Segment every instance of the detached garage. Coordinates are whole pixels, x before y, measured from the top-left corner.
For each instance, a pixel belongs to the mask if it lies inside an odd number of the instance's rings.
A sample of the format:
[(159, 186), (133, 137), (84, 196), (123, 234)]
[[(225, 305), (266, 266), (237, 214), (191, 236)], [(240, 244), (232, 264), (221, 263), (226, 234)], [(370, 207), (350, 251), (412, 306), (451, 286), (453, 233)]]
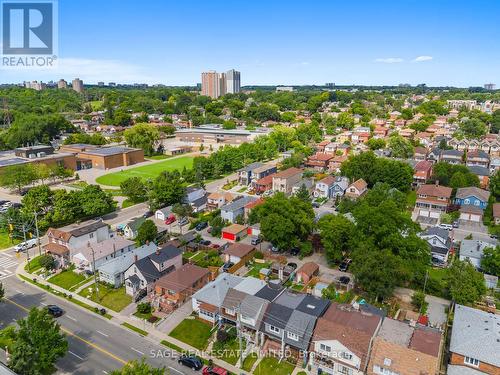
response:
[(478, 223), (482, 222), (483, 214), (483, 210), (480, 208), (476, 206), (469, 205), (465, 205), (460, 208), (460, 220), (468, 221), (471, 222)]
[(247, 233), (247, 227), (243, 225), (237, 224), (232, 224), (222, 230), (222, 238), (234, 242), (239, 240), (245, 237)]

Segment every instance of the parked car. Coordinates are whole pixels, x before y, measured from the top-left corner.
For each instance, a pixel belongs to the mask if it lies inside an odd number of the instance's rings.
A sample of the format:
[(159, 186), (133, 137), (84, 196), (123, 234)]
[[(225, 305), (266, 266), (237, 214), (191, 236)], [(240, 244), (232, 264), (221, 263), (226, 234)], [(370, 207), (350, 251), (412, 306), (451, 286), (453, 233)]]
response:
[(165, 219), (165, 224), (169, 225), (176, 221), (176, 219), (175, 215), (171, 214), (173, 215), (168, 216), (166, 220)]
[(275, 253), (279, 253), (280, 251), (278, 247), (273, 245), (271, 247), (271, 252)]
[(212, 244), (209, 246), (215, 249), (219, 249), (221, 246), (218, 244)]
[(454, 221), (452, 224), (453, 228), (459, 228), (459, 222), (458, 221)]
[(153, 216), (154, 212), (153, 214), (153, 211), (146, 211), (143, 215), (144, 218), (147, 218)]
[(312, 202), (312, 207), (315, 208), (319, 208), (321, 206), (319, 202)]
[(292, 263), (288, 263), (287, 266), (293, 268), (294, 270), (297, 269), (298, 266), (297, 263), (290, 262)]
[(343, 272), (345, 272), (347, 271), (349, 266), (351, 262), (351, 259), (345, 259), (339, 266), (339, 270)]
[(259, 237), (259, 236), (255, 236), (251, 238), (251, 245), (255, 245), (253, 246), (260, 244), (262, 242), (262, 238)]
[(209, 240), (202, 239), (199, 243), (204, 246), (209, 246), (211, 243), (211, 241)]
[(203, 366), (203, 364), (200, 358), (194, 355), (183, 355), (179, 358), (178, 363), (188, 367), (196, 371), (200, 370)]
[(216, 366), (205, 366), (202, 371), (202, 375), (228, 375), (228, 371), (220, 367)]
[(450, 230), (450, 231), (453, 230), (453, 226), (450, 224), (448, 224), (440, 223), (438, 226), (443, 229)]
[(64, 312), (61, 308), (56, 305), (47, 305), (47, 312), (52, 316), (56, 318), (62, 316)]
[(207, 228), (208, 224), (207, 222), (200, 222), (195, 226), (195, 230), (197, 231), (201, 231), (206, 228)]
[(233, 266), (234, 266), (234, 263), (232, 262), (228, 262), (224, 264), (223, 267), (223, 272), (228, 272), (229, 269)]
[(18, 252), (26, 251), (26, 250), (31, 248), (37, 245), (37, 240), (38, 239), (34, 238), (18, 244), (14, 247), (15, 251)]
[(350, 278), (346, 276), (342, 276), (338, 278), (340, 283), (345, 285), (349, 284), (350, 280)]
[(181, 226), (183, 226), (189, 223), (189, 222), (188, 218), (184, 217), (182, 218), (178, 221), (178, 225)]
[(295, 247), (290, 250), (290, 254), (293, 256), (297, 256), (300, 252), (300, 249), (297, 247)]

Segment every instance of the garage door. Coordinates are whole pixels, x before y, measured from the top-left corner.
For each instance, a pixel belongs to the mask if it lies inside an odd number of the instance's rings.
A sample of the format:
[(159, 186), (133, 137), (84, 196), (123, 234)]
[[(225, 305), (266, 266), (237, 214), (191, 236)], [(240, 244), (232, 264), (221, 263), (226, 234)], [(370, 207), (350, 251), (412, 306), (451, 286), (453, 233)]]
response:
[(470, 220), (473, 222), (480, 222), (480, 215), (474, 214), (470, 214)]
[(434, 211), (430, 211), (430, 217), (433, 218), (439, 218), (440, 216), (440, 212)]
[(429, 211), (427, 210), (420, 209), (419, 214), (420, 216), (427, 217), (429, 216)]

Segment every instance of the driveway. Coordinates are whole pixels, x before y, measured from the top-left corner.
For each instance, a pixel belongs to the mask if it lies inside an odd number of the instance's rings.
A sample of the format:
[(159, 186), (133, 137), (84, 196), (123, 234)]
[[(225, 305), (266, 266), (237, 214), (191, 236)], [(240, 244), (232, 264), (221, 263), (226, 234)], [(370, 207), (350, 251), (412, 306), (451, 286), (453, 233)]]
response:
[(160, 331), (168, 335), (174, 328), (188, 316), (192, 313), (193, 309), (192, 308), (192, 302), (190, 298), (188, 301), (179, 308), (170, 314), (166, 316), (160, 324), (156, 328)]
[[(426, 295), (425, 299), (428, 304), (428, 310), (427, 314), (431, 325), (441, 327), (445, 322), (446, 324), (447, 316), (446, 310), (450, 305), (450, 301), (445, 299), (429, 295)], [(398, 298), (407, 303), (411, 303), (411, 299), (414, 292), (412, 289), (404, 288), (395, 288), (394, 295)]]

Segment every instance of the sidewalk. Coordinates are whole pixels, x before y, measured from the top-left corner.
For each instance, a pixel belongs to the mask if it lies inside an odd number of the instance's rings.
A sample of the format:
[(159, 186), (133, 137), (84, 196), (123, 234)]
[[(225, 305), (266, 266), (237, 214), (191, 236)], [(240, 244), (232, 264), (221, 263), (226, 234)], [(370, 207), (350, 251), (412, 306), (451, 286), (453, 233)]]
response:
[[(147, 324), (141, 325), (141, 321), (111, 310), (77, 294), (69, 292), (61, 287), (50, 283), (25, 271), (24, 268), (26, 262), (22, 262), (16, 270), (16, 276), (23, 276), (32, 280), (35, 278), (37, 279), (37, 285), (30, 284), (47, 293), (46, 289), (41, 286), (49, 284), (52, 289), (60, 293), (71, 294), (72, 298), (88, 305), (92, 307), (105, 308), (107, 312), (113, 318), (109, 319), (98, 314), (95, 314), (106, 321), (132, 333), (139, 334), (123, 326), (122, 323), (127, 323), (138, 328), (142, 329), (148, 333), (144, 338), (155, 344), (160, 345), (163, 340), (175, 345), (186, 351), (199, 354), (199, 350), (181, 341), (169, 336), (155, 327), (151, 324)], [(247, 374), (247, 372), (221, 360), (212, 356), (205, 355), (204, 358), (213, 360), (213, 363), (235, 374)], [(172, 323), (167, 325), (164, 330), (169, 332), (187, 316), (179, 313)], [(53, 294), (54, 296), (63, 300), (63, 301), (71, 303), (71, 300), (65, 299), (64, 297)], [(75, 307), (87, 312), (90, 311), (77, 304), (74, 304)], [(190, 306), (190, 303), (186, 303), (181, 309), (186, 305)], [(165, 319), (170, 320), (170, 316)], [(173, 350), (166, 347), (165, 348), (169, 350)]]

